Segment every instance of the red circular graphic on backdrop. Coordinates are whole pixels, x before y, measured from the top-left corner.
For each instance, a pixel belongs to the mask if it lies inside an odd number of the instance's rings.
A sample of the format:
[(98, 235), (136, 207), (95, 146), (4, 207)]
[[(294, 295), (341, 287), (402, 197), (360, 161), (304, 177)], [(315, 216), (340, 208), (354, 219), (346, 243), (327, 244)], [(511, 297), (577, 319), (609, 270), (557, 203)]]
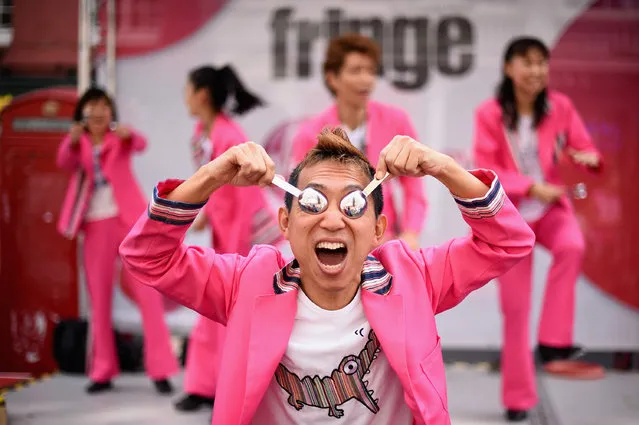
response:
[(572, 166), (565, 166), (562, 170), (567, 183), (585, 182), (588, 190), (588, 198), (574, 202), (587, 245), (583, 272), (601, 290), (627, 305), (639, 308), (639, 256), (634, 245), (639, 236), (639, 223), (635, 215), (639, 209), (639, 192), (636, 185), (639, 180), (639, 123), (636, 118), (639, 106), (639, 3), (609, 0), (596, 2), (567, 28), (552, 51), (550, 67), (550, 87), (567, 94), (576, 106), (604, 158), (605, 168), (601, 175), (591, 175)]
[[(228, 0), (116, 0), (116, 53), (118, 57), (137, 56), (163, 49), (175, 43), (191, 36), (220, 12)], [(106, 7), (101, 7), (99, 15), (102, 32), (102, 41), (106, 40)]]

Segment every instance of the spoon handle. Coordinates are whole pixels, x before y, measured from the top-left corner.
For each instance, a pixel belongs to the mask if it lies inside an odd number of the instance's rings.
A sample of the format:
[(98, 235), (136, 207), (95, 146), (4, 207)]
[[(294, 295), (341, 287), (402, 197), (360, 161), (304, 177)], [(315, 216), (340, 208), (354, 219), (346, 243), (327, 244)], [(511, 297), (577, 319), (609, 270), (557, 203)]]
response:
[(298, 198), (301, 193), (301, 190), (300, 190), (294, 186), (289, 183), (280, 176), (276, 174), (271, 183), (280, 188), (294, 196)]
[(384, 180), (389, 177), (390, 173), (387, 172), (383, 178), (379, 179), (375, 179), (369, 183), (363, 191), (362, 191), (366, 197), (370, 195), (379, 185), (381, 185)]

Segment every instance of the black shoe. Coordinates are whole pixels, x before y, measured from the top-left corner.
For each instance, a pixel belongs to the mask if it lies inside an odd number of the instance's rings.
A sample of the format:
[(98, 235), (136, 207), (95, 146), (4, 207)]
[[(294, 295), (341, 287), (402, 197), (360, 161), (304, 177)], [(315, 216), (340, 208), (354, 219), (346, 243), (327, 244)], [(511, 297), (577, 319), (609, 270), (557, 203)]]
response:
[(544, 364), (557, 360), (573, 360), (577, 359), (585, 354), (584, 348), (577, 346), (555, 347), (546, 345), (538, 344), (538, 352), (540, 360)]
[(90, 394), (95, 394), (107, 391), (112, 389), (113, 387), (111, 381), (101, 382), (95, 382), (91, 381), (89, 385), (86, 388), (86, 392)]
[(526, 420), (528, 417), (528, 412), (525, 410), (514, 410), (508, 409), (506, 412), (506, 419), (511, 422), (517, 422)]
[(172, 394), (173, 392), (173, 388), (170, 382), (166, 379), (163, 379), (159, 380), (155, 380), (153, 381), (156, 391), (161, 394)]
[(204, 406), (212, 407), (214, 403), (214, 398), (210, 398), (197, 395), (193, 394), (186, 394), (182, 399), (175, 403), (175, 410), (187, 412), (190, 411), (195, 411), (199, 409)]

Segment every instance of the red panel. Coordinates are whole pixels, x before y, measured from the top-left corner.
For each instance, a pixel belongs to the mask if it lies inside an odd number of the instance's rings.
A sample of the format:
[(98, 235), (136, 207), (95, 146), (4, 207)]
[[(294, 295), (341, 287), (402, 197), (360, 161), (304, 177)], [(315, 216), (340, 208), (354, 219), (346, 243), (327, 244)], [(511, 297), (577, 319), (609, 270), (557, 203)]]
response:
[(53, 69), (57, 67), (73, 69), (77, 68), (78, 30), (78, 0), (59, 0), (53, 1), (31, 0), (21, 0), (14, 2), (13, 15), (14, 34), (12, 43), (2, 61), (5, 66), (13, 69), (38, 70)]
[(56, 223), (68, 178), (55, 167), (55, 153), (59, 139), (22, 139), (3, 140), (3, 182), (1, 194), (3, 201), (3, 219), (0, 225), (0, 237), (3, 248), (0, 290), (4, 295), (1, 309), (3, 316), (2, 340), (10, 343), (0, 345), (2, 363), (5, 370), (39, 373), (54, 370), (51, 340), (54, 324), (61, 317), (78, 317), (78, 294), (76, 244), (61, 237), (56, 230)]
[(593, 176), (571, 167), (564, 170), (568, 182), (586, 182), (588, 189), (588, 199), (575, 202), (578, 217), (585, 234), (587, 248), (584, 270), (589, 279), (605, 292), (629, 306), (639, 307), (639, 274), (637, 267), (636, 241), (639, 237), (639, 222), (636, 217), (639, 206), (639, 200), (636, 183), (639, 179), (639, 122), (636, 117), (639, 106), (639, 46), (635, 41), (639, 39), (639, 3), (612, 1), (598, 1), (569, 26), (552, 52), (551, 67), (551, 85), (569, 96), (577, 107), (605, 159), (606, 167), (601, 177)]
[[(56, 366), (52, 356), (52, 336), (56, 321), (63, 317), (78, 317), (78, 273), (75, 241), (68, 241), (57, 233), (56, 224), (68, 180), (67, 174), (58, 169), (55, 163), (56, 151), (65, 131), (47, 131), (43, 124), (70, 118), (75, 97), (72, 91), (49, 90), (21, 97), (3, 111), (2, 118), (3, 133), (0, 142), (0, 245), (2, 249), (0, 260), (0, 364), (3, 372), (28, 372), (34, 375), (55, 370)], [(13, 129), (18, 121), (28, 126), (19, 132)], [(50, 102), (56, 98), (62, 101)]]
[(32, 377), (28, 374), (24, 374), (2, 373), (0, 371), (0, 389), (5, 388), (11, 387), (17, 384), (23, 383), (27, 381)]

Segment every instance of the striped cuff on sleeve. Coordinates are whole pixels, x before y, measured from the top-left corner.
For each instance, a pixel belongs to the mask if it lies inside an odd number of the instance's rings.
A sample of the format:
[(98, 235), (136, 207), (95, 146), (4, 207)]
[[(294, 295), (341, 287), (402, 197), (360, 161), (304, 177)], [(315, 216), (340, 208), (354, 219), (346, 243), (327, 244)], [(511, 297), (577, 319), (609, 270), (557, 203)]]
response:
[(169, 193), (178, 186), (183, 181), (172, 180), (160, 183), (154, 188), (152, 201), (150, 202), (148, 210), (148, 215), (150, 219), (174, 225), (187, 225), (193, 222), (197, 216), (199, 212), (204, 206), (206, 202), (194, 204), (167, 200), (162, 196)]
[(488, 191), (483, 197), (472, 199), (462, 198), (454, 196), (456, 202), (463, 215), (474, 219), (489, 218), (494, 216), (498, 213), (502, 206), (506, 197), (505, 193), (501, 184), (494, 172), (485, 170), (474, 170), (470, 172), (491, 188)]

